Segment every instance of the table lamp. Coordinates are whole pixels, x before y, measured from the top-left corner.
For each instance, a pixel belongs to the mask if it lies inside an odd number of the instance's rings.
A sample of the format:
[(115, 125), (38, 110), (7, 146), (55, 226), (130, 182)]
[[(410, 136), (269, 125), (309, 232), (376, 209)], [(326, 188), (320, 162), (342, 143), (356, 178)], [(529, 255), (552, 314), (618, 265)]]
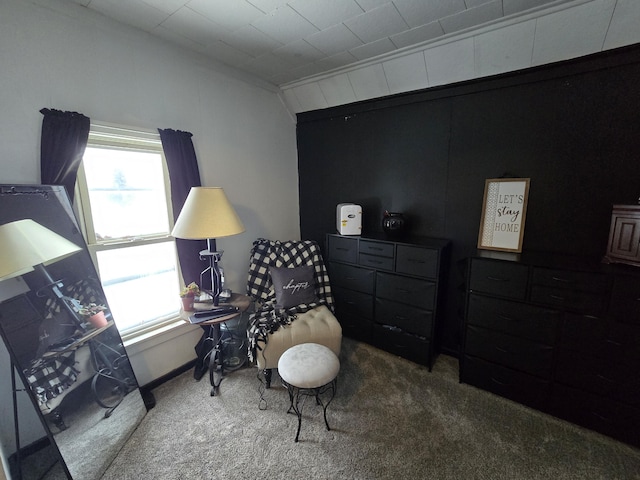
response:
[(222, 251), (216, 251), (216, 238), (226, 237), (244, 232), (245, 228), (226, 196), (222, 188), (218, 187), (192, 187), (189, 193), (172, 231), (172, 236), (183, 239), (200, 240), (207, 240), (207, 249), (200, 251), (200, 259), (209, 258), (209, 266), (200, 274), (201, 284), (203, 276), (209, 273), (211, 281), (211, 291), (207, 292), (211, 294), (214, 305), (218, 305), (222, 284), (221, 274), (218, 263), (223, 253)]
[(79, 252), (82, 248), (47, 228), (30, 219), (24, 219), (5, 224), (0, 226), (0, 281), (20, 276), (35, 270), (45, 279), (45, 288), (50, 288), (54, 295), (62, 302), (78, 325), (82, 325), (75, 307), (60, 289), (64, 286), (61, 282), (53, 279), (47, 270), (47, 266)]

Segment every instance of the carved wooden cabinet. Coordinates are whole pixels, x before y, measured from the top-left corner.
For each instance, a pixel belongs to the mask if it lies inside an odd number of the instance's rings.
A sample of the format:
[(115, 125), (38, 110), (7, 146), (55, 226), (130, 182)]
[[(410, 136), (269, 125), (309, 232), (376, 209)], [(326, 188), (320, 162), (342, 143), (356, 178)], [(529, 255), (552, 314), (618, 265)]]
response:
[(398, 241), (389, 240), (384, 237), (348, 236), (328, 234), (326, 251), (333, 294), (336, 302), (336, 315), (342, 326), (345, 335), (374, 345), (385, 350), (429, 367), (433, 365), (435, 332), (441, 309), (444, 276), (448, 259), (450, 244), (448, 240), (420, 237)]
[(640, 445), (640, 340), (640, 269), (624, 265), (605, 265), (598, 262), (547, 255), (520, 255), (495, 252), (479, 252), (477, 256), (470, 259), (467, 277), (467, 297), (463, 346), (460, 365), (460, 380), (634, 445)]
[(640, 205), (614, 205), (612, 214), (608, 246), (605, 260), (611, 263), (625, 263), (633, 265), (640, 266)]

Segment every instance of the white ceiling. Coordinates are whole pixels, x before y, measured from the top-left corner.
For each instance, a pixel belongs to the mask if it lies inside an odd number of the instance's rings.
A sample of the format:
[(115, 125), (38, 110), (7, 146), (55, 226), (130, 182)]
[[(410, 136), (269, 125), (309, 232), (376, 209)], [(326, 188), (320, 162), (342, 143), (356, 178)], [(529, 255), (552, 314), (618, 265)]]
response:
[(570, 2), (575, 0), (267, 0), (71, 0), (104, 15), (205, 55), (216, 61), (246, 72), (278, 86), (402, 49), (422, 44), (510, 17), (521, 15), (542, 7)]

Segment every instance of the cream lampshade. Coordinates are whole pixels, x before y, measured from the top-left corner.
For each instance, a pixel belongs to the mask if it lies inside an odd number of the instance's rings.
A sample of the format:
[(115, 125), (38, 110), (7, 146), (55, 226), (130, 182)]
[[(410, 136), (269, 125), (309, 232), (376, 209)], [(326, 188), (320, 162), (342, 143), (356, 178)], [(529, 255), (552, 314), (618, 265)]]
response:
[(202, 240), (203, 239), (212, 239), (230, 236), (244, 232), (245, 228), (226, 196), (223, 189), (219, 187), (192, 187), (172, 231), (172, 236), (177, 238)]
[(54, 232), (30, 219), (26, 219), (8, 223), (0, 226), (0, 280), (16, 277), (33, 271), (35, 266), (40, 265), (47, 266), (82, 250), (80, 247)]

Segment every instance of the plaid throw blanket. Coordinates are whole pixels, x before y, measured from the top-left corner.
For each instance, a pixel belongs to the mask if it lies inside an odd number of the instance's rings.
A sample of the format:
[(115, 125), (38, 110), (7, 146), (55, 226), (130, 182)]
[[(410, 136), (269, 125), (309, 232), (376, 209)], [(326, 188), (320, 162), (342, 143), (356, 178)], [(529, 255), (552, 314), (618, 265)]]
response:
[[(251, 253), (250, 264), (247, 288), (247, 294), (257, 302), (256, 311), (250, 316), (249, 339), (249, 356), (253, 361), (257, 349), (261, 349), (267, 342), (267, 335), (276, 331), (280, 326), (289, 324), (296, 319), (296, 315), (312, 309), (320, 305), (326, 305), (332, 312), (334, 308), (329, 279), (319, 245), (314, 241), (291, 241), (281, 242), (260, 238), (253, 242)], [(287, 309), (277, 308), (275, 293), (269, 272), (269, 267), (283, 267), (292, 268), (309, 264), (314, 267), (315, 291), (318, 301), (308, 304), (303, 304)]]
[(28, 382), (36, 395), (40, 403), (46, 405), (49, 400), (58, 396), (76, 382), (79, 372), (75, 367), (75, 351), (60, 355), (50, 360), (40, 360), (24, 372)]

